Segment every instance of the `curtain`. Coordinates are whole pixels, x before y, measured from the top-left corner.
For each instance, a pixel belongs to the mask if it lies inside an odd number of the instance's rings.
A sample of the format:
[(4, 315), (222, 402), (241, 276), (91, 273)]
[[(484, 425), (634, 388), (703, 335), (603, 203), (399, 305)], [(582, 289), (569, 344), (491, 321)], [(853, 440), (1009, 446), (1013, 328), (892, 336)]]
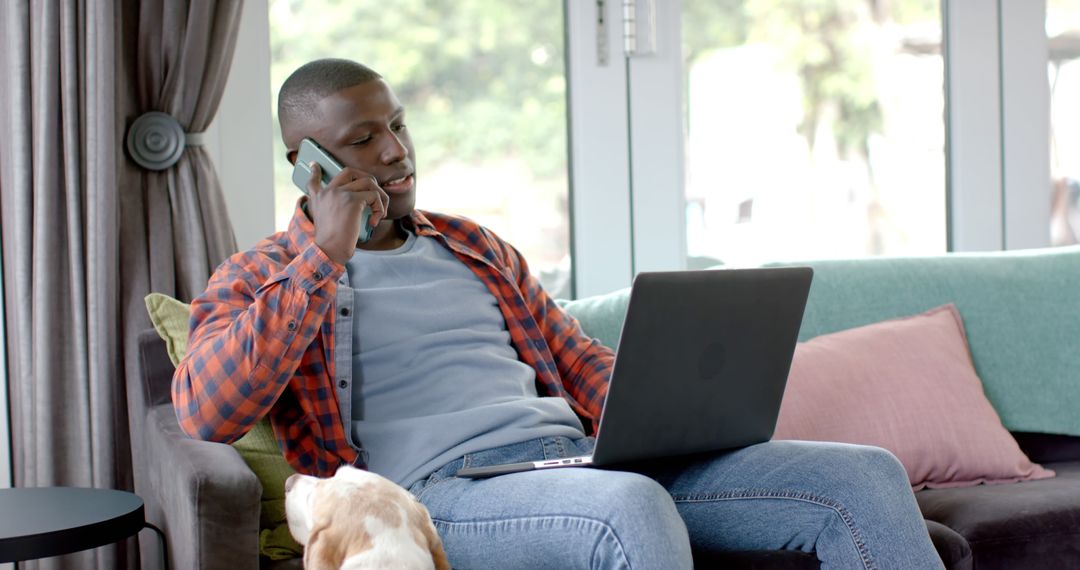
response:
[[(188, 133), (203, 131), (214, 117), (228, 75), (242, 3), (228, 0), (6, 0), (0, 3), (0, 131), (0, 206), (13, 462), (16, 487), (56, 485), (132, 489), (136, 480), (140, 419), (127, 417), (126, 399), (140, 396), (135, 337), (150, 324), (141, 298), (152, 290), (188, 299), (203, 288), (212, 269), (237, 248), (211, 159), (200, 147), (187, 146), (176, 165), (161, 171), (145, 171), (124, 154), (126, 128), (145, 111), (161, 111), (173, 116)], [(28, 568), (100, 568), (135, 567), (132, 544), (126, 549), (107, 548), (23, 565)], [(145, 567), (156, 567), (156, 552), (144, 555)]]
[[(201, 146), (188, 146), (174, 167), (160, 171), (148, 171), (127, 162), (124, 198), (120, 204), (122, 254), (121, 261), (125, 353), (129, 398), (143, 398), (142, 380), (136, 376), (138, 356), (136, 335), (150, 326), (143, 299), (148, 292), (161, 292), (188, 301), (204, 289), (213, 269), (237, 248), (218, 179), (209, 156)], [(138, 6), (137, 17), (130, 20), (134, 49), (125, 52), (133, 77), (128, 124), (147, 111), (162, 111), (174, 117), (188, 133), (203, 132), (216, 114), (231, 63), (242, 3), (234, 0), (125, 0)], [(139, 536), (143, 568), (156, 568), (160, 557), (158, 540), (146, 531)], [(148, 487), (140, 438), (134, 437), (133, 444), (135, 488)], [(131, 417), (132, 434), (143, 433), (141, 417)], [(147, 516), (156, 519), (161, 505), (147, 505)], [(170, 545), (171, 550), (185, 545)]]

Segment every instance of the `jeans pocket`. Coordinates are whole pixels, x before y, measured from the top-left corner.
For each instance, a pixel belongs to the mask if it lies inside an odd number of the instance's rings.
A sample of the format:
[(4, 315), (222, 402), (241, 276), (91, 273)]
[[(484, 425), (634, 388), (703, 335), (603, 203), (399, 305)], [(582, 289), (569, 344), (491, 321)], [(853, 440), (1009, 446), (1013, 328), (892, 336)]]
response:
[(409, 489), (410, 493), (419, 498), (424, 492), (440, 482), (452, 477), (464, 466), (464, 457), (450, 462), (437, 470), (425, 478), (413, 484)]

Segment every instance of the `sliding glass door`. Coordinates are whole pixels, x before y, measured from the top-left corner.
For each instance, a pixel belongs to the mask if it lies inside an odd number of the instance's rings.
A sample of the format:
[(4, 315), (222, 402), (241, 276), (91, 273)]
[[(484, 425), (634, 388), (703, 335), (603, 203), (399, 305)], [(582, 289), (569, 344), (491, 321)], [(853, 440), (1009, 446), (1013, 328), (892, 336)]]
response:
[(1050, 150), (1052, 183), (1051, 198), (1051, 239), (1053, 245), (1071, 245), (1080, 243), (1080, 0), (1047, 0), (1046, 29), (1048, 45), (1048, 66), (1051, 102)]
[[(1058, 240), (1067, 240), (1075, 213), (1069, 125), (1073, 122), (1068, 50), (1076, 0), (892, 0), (697, 0), (401, 1), (388, 11), (372, 0), (270, 0), (272, 89), (301, 62), (324, 56), (349, 57), (371, 65), (389, 78), (410, 111), (409, 125), (418, 146), (419, 207), (471, 215), (520, 247), (550, 290), (560, 297), (593, 295), (628, 286), (636, 272), (820, 258), (927, 254), (1049, 245), (1048, 219)], [(1036, 78), (1048, 57), (1054, 99), (1054, 196), (1047, 197), (1049, 131), (1047, 85)], [(276, 148), (279, 226), (289, 214), (296, 197), (280, 147)]]
[(807, 2), (796, 0), (682, 0), (682, 50), (683, 110), (686, 134), (685, 179), (687, 249), (691, 266), (720, 262), (745, 266), (772, 260), (942, 253), (946, 248), (944, 68), (941, 50), (941, 10), (938, 0), (902, 0), (886, 3), (846, 0)]

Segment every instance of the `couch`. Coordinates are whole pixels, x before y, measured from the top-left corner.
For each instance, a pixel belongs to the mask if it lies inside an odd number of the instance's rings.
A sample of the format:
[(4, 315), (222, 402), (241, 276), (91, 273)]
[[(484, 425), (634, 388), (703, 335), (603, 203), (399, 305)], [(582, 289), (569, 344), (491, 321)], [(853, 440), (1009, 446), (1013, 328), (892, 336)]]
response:
[[(799, 339), (924, 311), (944, 303), (955, 303), (963, 316), (975, 367), (986, 386), (986, 395), (1022, 449), (1032, 460), (1056, 471), (1055, 478), (1011, 484), (922, 490), (915, 493), (930, 534), (948, 569), (1042, 568), (1080, 568), (1080, 412), (1080, 346), (1080, 247), (1053, 250), (943, 255), (931, 257), (810, 262), (816, 273)], [(169, 385), (173, 369), (162, 341), (152, 329), (139, 336), (141, 385), (128, 394), (139, 466), (135, 489), (147, 504), (147, 520), (165, 530), (172, 568), (300, 568), (299, 560), (272, 562), (258, 555), (260, 483), (231, 446), (190, 440), (179, 429), (170, 404)], [(699, 568), (818, 568), (812, 553), (771, 551), (767, 552), (694, 553)], [(588, 333), (610, 343), (616, 342), (627, 295), (622, 291), (605, 297), (565, 303)], [(1020, 375), (1012, 388), (1007, 374)], [(142, 546), (153, 553), (155, 545), (145, 541)], [(1042, 383), (1039, 375), (1054, 377)]]

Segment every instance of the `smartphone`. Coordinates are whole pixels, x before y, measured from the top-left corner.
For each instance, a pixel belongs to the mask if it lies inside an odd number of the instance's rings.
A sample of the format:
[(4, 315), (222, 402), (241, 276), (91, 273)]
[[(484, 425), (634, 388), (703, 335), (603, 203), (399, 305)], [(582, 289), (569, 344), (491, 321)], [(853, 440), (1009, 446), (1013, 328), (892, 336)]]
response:
[[(296, 158), (292, 175), (292, 180), (304, 193), (308, 195), (307, 183), (311, 175), (310, 163), (315, 162), (321, 167), (321, 183), (324, 188), (343, 169), (339, 162), (327, 151), (310, 138), (305, 138), (301, 141)], [(369, 220), (372, 212), (370, 207), (365, 207), (361, 217), (361, 229), (358, 241), (363, 243), (370, 239), (372, 229), (369, 225)]]

